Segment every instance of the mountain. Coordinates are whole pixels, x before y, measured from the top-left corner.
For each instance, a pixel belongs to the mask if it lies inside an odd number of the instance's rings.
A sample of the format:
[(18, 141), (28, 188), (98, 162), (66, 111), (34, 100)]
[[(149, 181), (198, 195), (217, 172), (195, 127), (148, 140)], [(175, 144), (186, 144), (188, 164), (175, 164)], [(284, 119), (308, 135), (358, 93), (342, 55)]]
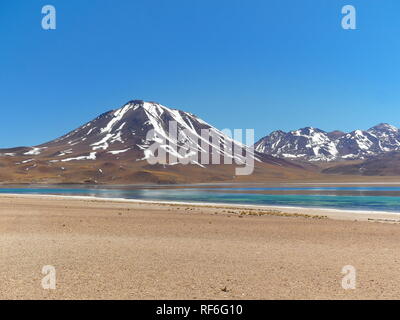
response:
[(358, 130), (348, 133), (338, 131), (328, 132), (315, 128), (309, 127), (289, 132), (275, 131), (258, 141), (255, 145), (255, 150), (276, 157), (313, 161), (362, 160), (389, 152), (396, 151), (400, 151), (400, 133), (399, 129), (386, 123), (382, 123), (371, 128), (366, 131)]
[[(57, 139), (35, 146), (0, 150), (0, 182), (40, 183), (120, 183), (126, 184), (143, 182), (164, 183), (222, 181), (245, 178), (236, 176), (235, 169), (244, 165), (248, 156), (256, 165), (255, 171), (261, 179), (279, 178), (289, 175), (296, 176), (305, 174), (302, 167), (287, 161), (253, 151), (239, 142), (233, 140), (225, 134), (191, 113), (169, 108), (158, 103), (132, 100), (120, 108), (106, 112), (89, 122)], [(200, 161), (202, 151), (210, 152), (212, 147), (222, 164), (224, 157), (233, 163), (228, 165), (208, 164)], [(147, 161), (164, 153), (166, 158), (153, 166)], [(202, 137), (202, 129), (210, 132), (214, 139)], [(154, 145), (158, 146), (157, 151), (151, 150)], [(214, 163), (209, 155), (209, 163)], [(190, 161), (191, 165), (184, 165)]]
[(391, 125), (387, 124), (380, 124), (368, 130), (369, 133), (375, 136), (379, 139), (382, 151), (388, 152), (398, 150), (400, 150), (400, 133), (399, 129)]
[(262, 139), (255, 144), (255, 150), (259, 152), (264, 153), (278, 157), (289, 158), (294, 158), (314, 160), (332, 160), (338, 152), (335, 145), (328, 136), (327, 133), (321, 130), (308, 127), (287, 133), (282, 131), (274, 131), (268, 136)]
[[(98, 160), (127, 159), (144, 160), (149, 157), (147, 151), (151, 145), (159, 139), (164, 140), (164, 145), (159, 145), (169, 154), (181, 158), (190, 157), (186, 154), (182, 155), (177, 151), (191, 142), (193, 148), (200, 152), (202, 148), (211, 148), (211, 142), (206, 141), (201, 145), (201, 130), (206, 129), (215, 134), (218, 140), (226, 139), (233, 144), (233, 140), (226, 136), (220, 131), (190, 113), (168, 108), (157, 103), (134, 100), (129, 102), (120, 109), (109, 111), (69, 133), (55, 140), (16, 153), (16, 154), (30, 156), (34, 159), (39, 157), (48, 159), (51, 163), (85, 160)], [(216, 151), (222, 156), (232, 156), (231, 150), (224, 151), (220, 146)], [(179, 134), (175, 137), (169, 134), (171, 122), (175, 123), (174, 127)], [(148, 138), (147, 135), (149, 131), (154, 131), (154, 137)], [(235, 157), (244, 159), (241, 155), (236, 154)]]

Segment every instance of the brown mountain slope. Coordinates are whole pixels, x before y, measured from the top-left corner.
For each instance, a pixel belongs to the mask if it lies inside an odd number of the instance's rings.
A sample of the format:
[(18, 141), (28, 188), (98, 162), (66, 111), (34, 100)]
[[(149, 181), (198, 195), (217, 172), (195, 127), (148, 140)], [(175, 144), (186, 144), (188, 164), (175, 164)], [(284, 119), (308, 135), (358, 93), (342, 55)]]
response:
[(164, 184), (187, 183), (226, 182), (264, 182), (287, 181), (318, 180), (320, 175), (300, 168), (279, 166), (265, 163), (257, 163), (252, 175), (246, 176), (235, 176), (235, 165), (211, 165), (206, 168), (199, 167), (194, 165), (178, 165), (174, 166), (150, 165), (145, 161), (136, 162), (122, 161), (93, 161), (83, 160), (61, 166), (56, 164), (49, 165), (46, 161), (39, 161), (35, 167), (28, 164), (16, 167), (9, 163), (0, 162), (0, 182), (5, 183), (44, 183), (51, 184), (74, 183), (103, 184), (128, 184), (151, 183)]
[(342, 164), (338, 164), (329, 168), (322, 170), (322, 173), (331, 174), (351, 175), (372, 176), (400, 176), (400, 152), (390, 152), (366, 160), (350, 164), (346, 163)]

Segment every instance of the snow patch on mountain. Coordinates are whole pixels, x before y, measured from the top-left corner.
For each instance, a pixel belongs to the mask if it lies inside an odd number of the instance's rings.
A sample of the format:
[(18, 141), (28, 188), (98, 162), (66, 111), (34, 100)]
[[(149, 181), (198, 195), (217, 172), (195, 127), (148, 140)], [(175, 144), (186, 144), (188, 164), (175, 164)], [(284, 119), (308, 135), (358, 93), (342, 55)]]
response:
[(47, 148), (45, 147), (41, 148), (37, 147), (35, 147), (33, 148), (29, 151), (23, 154), (26, 155), (39, 155), (42, 151), (43, 150)]
[(96, 160), (96, 152), (93, 152), (91, 153), (87, 156), (83, 156), (72, 158), (65, 159), (61, 160), (61, 162), (65, 162), (81, 160)]

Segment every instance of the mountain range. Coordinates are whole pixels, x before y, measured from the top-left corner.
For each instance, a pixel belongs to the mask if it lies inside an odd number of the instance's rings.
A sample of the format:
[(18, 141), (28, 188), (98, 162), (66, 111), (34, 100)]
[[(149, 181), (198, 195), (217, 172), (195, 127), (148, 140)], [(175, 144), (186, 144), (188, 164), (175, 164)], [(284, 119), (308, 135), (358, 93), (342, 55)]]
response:
[[(252, 149), (237, 141), (193, 114), (164, 106), (158, 103), (139, 100), (132, 100), (121, 107), (104, 113), (74, 130), (54, 140), (36, 146), (0, 149), (0, 184), (42, 183), (55, 184), (85, 183), (90, 184), (131, 184), (154, 183), (162, 184), (224, 182), (322, 181), (327, 180), (342, 181), (344, 176), (350, 176), (353, 182), (356, 176), (400, 176), (400, 130), (388, 124), (380, 124), (365, 131), (357, 130), (347, 133), (339, 131), (328, 132), (315, 128), (309, 127), (289, 132), (275, 131), (258, 141)], [(210, 160), (207, 164), (193, 161), (189, 165), (184, 163), (212, 147), (221, 163), (227, 158), (231, 164), (216, 164)], [(154, 164), (149, 164), (149, 147), (157, 142), (166, 156), (165, 161)], [(237, 176), (236, 168), (245, 164), (248, 155), (254, 163), (254, 170), (251, 175)], [(217, 142), (202, 136), (202, 130), (207, 130), (215, 136)], [(175, 123), (178, 136), (171, 135), (171, 122)]]
[(400, 151), (400, 130), (393, 126), (385, 123), (381, 123), (365, 131), (361, 130), (357, 130), (347, 133), (339, 131), (327, 132), (317, 128), (308, 127), (293, 131), (288, 132), (280, 131), (275, 131), (258, 141), (255, 145), (255, 150), (259, 152), (278, 157), (290, 159), (297, 159), (311, 161), (326, 161), (359, 160), (369, 159), (376, 156), (385, 154), (389, 152)]

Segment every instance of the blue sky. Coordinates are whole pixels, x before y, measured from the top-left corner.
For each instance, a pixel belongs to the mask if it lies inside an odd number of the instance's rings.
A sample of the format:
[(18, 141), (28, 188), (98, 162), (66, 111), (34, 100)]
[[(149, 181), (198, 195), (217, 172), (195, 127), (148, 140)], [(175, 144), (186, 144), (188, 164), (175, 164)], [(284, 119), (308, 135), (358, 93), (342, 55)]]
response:
[[(45, 0), (2, 0), (0, 4), (0, 102), (1, 109), (0, 147), (38, 144), (56, 138), (104, 112), (119, 107), (130, 99), (149, 100), (194, 113), (219, 128), (255, 128), (257, 138), (277, 129), (289, 130), (307, 126), (314, 126), (325, 130), (367, 128), (380, 122), (388, 122), (400, 127), (400, 2), (396, 0), (203, 0)], [(341, 25), (341, 7), (347, 4), (353, 4), (357, 10), (357, 30), (342, 30)], [(57, 30), (45, 31), (41, 28), (42, 6), (53, 4), (57, 10)]]

